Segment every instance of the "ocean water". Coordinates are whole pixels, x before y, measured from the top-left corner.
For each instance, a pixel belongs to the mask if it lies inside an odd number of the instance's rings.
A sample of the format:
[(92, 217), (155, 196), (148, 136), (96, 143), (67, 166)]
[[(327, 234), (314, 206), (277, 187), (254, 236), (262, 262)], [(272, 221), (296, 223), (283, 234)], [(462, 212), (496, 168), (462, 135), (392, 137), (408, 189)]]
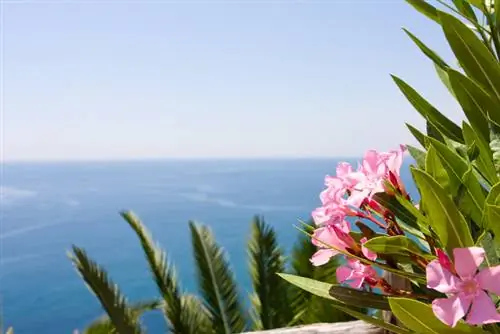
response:
[[(288, 251), (299, 234), (293, 226), (299, 218), (306, 220), (311, 212), (319, 203), (318, 194), (323, 188), (324, 175), (333, 173), (338, 160), (304, 160), (187, 160), (128, 162), (29, 163), (5, 164), (0, 182), (2, 199), (0, 230), (0, 289), (4, 324), (15, 328), (16, 334), (65, 334), (84, 327), (102, 313), (96, 298), (90, 293), (74, 269), (66, 254), (72, 244), (85, 248), (93, 259), (107, 268), (111, 277), (131, 301), (155, 297), (157, 293), (135, 235), (117, 213), (122, 209), (131, 209), (139, 216), (176, 265), (182, 286), (187, 291), (196, 293), (195, 270), (193, 264), (188, 225), (189, 219), (210, 225), (219, 243), (228, 251), (230, 260), (243, 294), (250, 290), (250, 278), (247, 269), (246, 244), (252, 216), (258, 213), (276, 228), (282, 246)], [(162, 333), (165, 328), (160, 314), (153, 314), (145, 318), (149, 333)], [(409, 182), (408, 161), (402, 171), (403, 179)]]

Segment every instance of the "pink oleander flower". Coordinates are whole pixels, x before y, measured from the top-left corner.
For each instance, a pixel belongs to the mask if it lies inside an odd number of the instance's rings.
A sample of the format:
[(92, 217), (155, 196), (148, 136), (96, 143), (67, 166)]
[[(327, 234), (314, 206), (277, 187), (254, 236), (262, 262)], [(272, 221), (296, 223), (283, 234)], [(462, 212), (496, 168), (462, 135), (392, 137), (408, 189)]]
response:
[(402, 164), (404, 151), (405, 151), (406, 147), (400, 144), (400, 150), (392, 150), (394, 151), (380, 153), (374, 150), (367, 151), (361, 164), (357, 172), (351, 174), (351, 178), (356, 181), (350, 196), (347, 203), (358, 208), (367, 197), (369, 200), (374, 193), (384, 192), (384, 180), (395, 178), (398, 184), (402, 184), (400, 177), (400, 169)]
[[(352, 237), (349, 234), (350, 229), (348, 223), (344, 221), (343, 224), (335, 225), (329, 225), (316, 229), (313, 234), (312, 243), (319, 248), (315, 253), (310, 260), (314, 266), (320, 266), (325, 264), (334, 256), (341, 253), (337, 250), (344, 251), (348, 248), (356, 247), (356, 243)], [(335, 247), (336, 249), (329, 248), (329, 246)]]
[[(354, 259), (348, 259), (346, 266), (340, 266), (336, 271), (336, 275), (338, 283), (346, 283), (352, 287), (358, 289), (363, 286), (364, 282), (371, 286), (377, 285), (378, 277), (376, 272), (371, 266), (363, 264), (360, 260)], [(365, 237), (360, 240), (362, 247), (361, 247), (363, 255), (368, 259), (373, 261), (376, 260), (377, 256), (376, 254), (365, 247), (363, 245), (368, 239)]]
[(467, 315), (465, 321), (470, 324), (477, 325), (500, 322), (500, 315), (497, 311), (495, 305), (487, 292), (500, 295), (500, 265), (479, 270), (479, 266), (484, 260), (485, 254), (484, 249), (477, 247), (453, 249), (454, 265), (442, 251), (438, 253), (438, 259), (429, 263), (426, 269), (427, 286), (445, 294), (449, 297), (436, 299), (432, 303), (433, 311), (437, 318), (447, 325), (454, 327), (460, 319)]

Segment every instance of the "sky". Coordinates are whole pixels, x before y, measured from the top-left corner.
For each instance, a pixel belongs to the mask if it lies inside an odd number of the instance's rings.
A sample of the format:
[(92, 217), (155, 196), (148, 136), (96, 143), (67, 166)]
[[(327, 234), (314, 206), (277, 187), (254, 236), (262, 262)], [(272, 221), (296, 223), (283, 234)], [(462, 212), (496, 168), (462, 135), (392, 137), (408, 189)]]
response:
[(397, 147), (401, 143), (416, 143), (403, 123), (408, 122), (420, 128), (424, 125), (422, 119), (401, 94), (389, 75), (396, 74), (408, 82), (445, 114), (457, 122), (462, 119), (459, 109), (439, 80), (432, 64), (407, 37), (401, 28), (406, 27), (446, 59), (454, 61), (438, 25), (427, 19), (401, 0), (261, 1), (40, 1), (2, 0), (2, 108), (1, 161), (93, 160), (164, 158), (344, 157), (361, 155), (368, 149), (386, 150)]

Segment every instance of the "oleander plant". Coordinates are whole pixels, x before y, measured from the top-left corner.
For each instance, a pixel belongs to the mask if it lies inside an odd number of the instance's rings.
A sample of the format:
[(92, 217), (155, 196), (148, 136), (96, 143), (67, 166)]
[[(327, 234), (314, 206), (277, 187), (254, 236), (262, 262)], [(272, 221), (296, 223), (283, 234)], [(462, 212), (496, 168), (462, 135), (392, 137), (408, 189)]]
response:
[[(308, 234), (317, 249), (310, 262), (319, 267), (339, 258), (343, 259), (343, 264), (336, 269), (337, 285), (282, 273), (283, 278), (298, 287), (329, 300), (339, 310), (393, 333), (500, 333), (500, 63), (500, 0), (462, 0), (442, 1), (406, 0), (411, 6), (440, 26), (457, 61), (455, 66), (446, 62), (428, 46), (409, 31), (404, 31), (435, 67), (438, 76), (461, 107), (465, 116), (462, 124), (455, 124), (401, 78), (393, 76), (396, 85), (426, 122), (425, 132), (407, 124), (421, 148), (405, 145), (389, 152), (368, 151), (356, 168), (347, 163), (339, 163), (334, 176), (325, 176), (325, 190), (320, 193), (321, 206), (312, 212), (315, 228), (304, 226), (301, 231)], [(406, 150), (415, 160), (410, 167), (417, 194), (410, 194), (399, 175)], [(358, 313), (352, 306), (362, 306), (371, 310), (367, 314)]]

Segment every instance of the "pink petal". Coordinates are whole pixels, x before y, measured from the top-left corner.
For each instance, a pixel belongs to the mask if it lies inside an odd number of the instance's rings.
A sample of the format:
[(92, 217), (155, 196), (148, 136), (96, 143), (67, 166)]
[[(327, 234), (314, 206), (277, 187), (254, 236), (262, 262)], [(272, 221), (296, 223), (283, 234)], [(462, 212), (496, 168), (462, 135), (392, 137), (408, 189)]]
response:
[(500, 295), (500, 265), (497, 266), (483, 269), (475, 276), (476, 280), (481, 288), (489, 291), (498, 295)]
[(433, 260), (427, 265), (426, 269), (427, 287), (431, 288), (443, 293), (451, 293), (457, 291), (457, 284), (459, 283), (459, 279), (441, 265), (438, 260)]
[(314, 253), (310, 260), (313, 265), (316, 266), (320, 266), (325, 264), (329, 262), (330, 258), (340, 253), (331, 249), (320, 249)]
[(399, 173), (403, 160), (403, 156), (405, 148), (402, 144), (400, 150), (396, 150), (389, 152), (386, 163), (389, 170), (397, 176), (400, 176), (400, 171)]
[[(377, 259), (377, 254), (374, 252), (363, 246), (362, 247), (362, 252), (364, 256), (368, 259), (373, 261)], [(365, 237), (360, 240), (360, 241), (362, 245), (369, 240)]]
[(364, 281), (364, 277), (358, 277), (360, 278), (355, 278), (349, 281), (348, 284), (350, 286), (355, 289), (358, 289), (362, 287)]
[(470, 305), (470, 301), (464, 298), (460, 298), (457, 294), (453, 296), (448, 298), (444, 298), (436, 299), (432, 302), (432, 309), (437, 318), (444, 323), (454, 328), (456, 324), (465, 314)]
[(352, 269), (346, 266), (341, 266), (336, 269), (336, 274), (337, 282), (342, 283), (351, 278), (353, 271)]
[(378, 152), (374, 150), (368, 150), (365, 154), (364, 158), (362, 162), (362, 167), (364, 171), (368, 174), (371, 174), (376, 173), (379, 163), (380, 160)]
[(347, 200), (347, 204), (357, 208), (359, 208), (359, 207), (365, 199), (366, 198), (370, 195), (370, 189), (363, 189), (359, 190), (353, 190), (350, 197)]
[(325, 179), (325, 186), (336, 189), (343, 189), (344, 187), (342, 179), (339, 177), (326, 176)]
[(354, 243), (354, 240), (346, 233), (340, 228), (335, 225), (328, 225), (321, 228), (316, 229), (313, 234), (312, 243), (320, 247), (326, 248), (333, 247), (339, 250), (344, 250), (348, 247), (352, 246), (351, 243)]
[(476, 274), (476, 272), (479, 266), (484, 260), (485, 253), (483, 248), (477, 247), (470, 247), (466, 248), (456, 248), (453, 250), (454, 258), (455, 269), (457, 273), (462, 279), (471, 278)]
[[(500, 322), (500, 314), (497, 312), (496, 307), (492, 300), (485, 291), (479, 291), (476, 297), (472, 301), (472, 306), (470, 311), (465, 321), (469, 324), (474, 325), (488, 324), (493, 323)], [(498, 280), (496, 284), (500, 283)]]
[(336, 173), (337, 177), (342, 178), (347, 177), (353, 171), (352, 168), (351, 164), (350, 164), (346, 162), (342, 162), (337, 165)]

